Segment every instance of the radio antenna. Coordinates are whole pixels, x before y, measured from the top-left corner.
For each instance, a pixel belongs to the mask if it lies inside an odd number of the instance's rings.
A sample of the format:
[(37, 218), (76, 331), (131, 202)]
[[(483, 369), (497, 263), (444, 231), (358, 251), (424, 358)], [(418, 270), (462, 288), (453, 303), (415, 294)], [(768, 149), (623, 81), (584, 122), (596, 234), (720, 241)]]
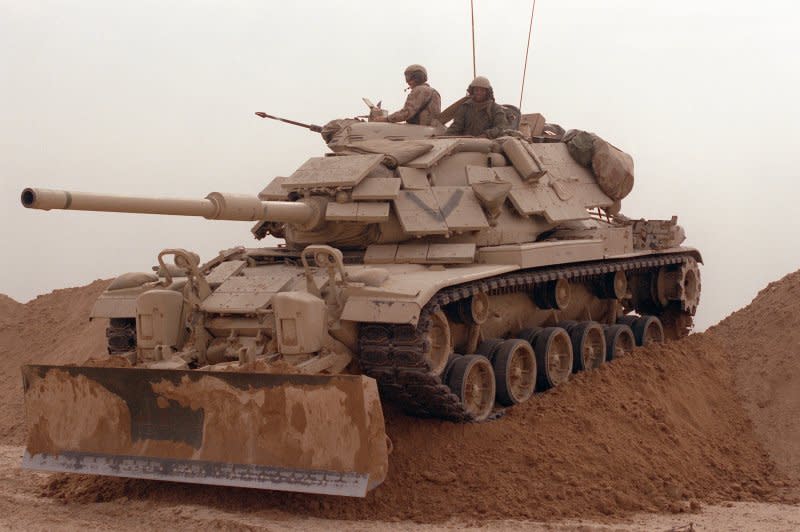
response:
[[(532, 28), (535, 8), (536, 0), (533, 0), (530, 21), (529, 31), (526, 50), (524, 66), (523, 71), (521, 88), (519, 106), (520, 114), (522, 111), (522, 103), (524, 91), (528, 59), (529, 52), (532, 32)], [(473, 37), (473, 56), (474, 54), (474, 35)]]
[(475, 33), (474, 10), (474, 0), (470, 0), (471, 21), (472, 39), (472, 52), (473, 74), (473, 80), (477, 76), (476, 71), (476, 62), (475, 39)]

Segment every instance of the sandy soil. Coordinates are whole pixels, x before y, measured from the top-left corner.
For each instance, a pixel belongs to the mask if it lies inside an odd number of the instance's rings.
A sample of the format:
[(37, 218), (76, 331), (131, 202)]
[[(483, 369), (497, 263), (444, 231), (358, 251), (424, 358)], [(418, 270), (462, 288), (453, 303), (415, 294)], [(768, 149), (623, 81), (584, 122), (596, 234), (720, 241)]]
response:
[(794, 481), (800, 481), (800, 423), (797, 418), (800, 411), (800, 317), (800, 270), (770, 284), (762, 290), (750, 305), (736, 312), (708, 331), (708, 335), (712, 336), (722, 344), (732, 359), (737, 390), (759, 436), (775, 461)]
[(461, 425), (406, 417), (387, 406), (387, 430), (394, 444), (388, 481), (362, 500), (71, 475), (50, 475), (21, 471), (18, 466), (24, 438), (19, 365), (30, 362), (75, 363), (103, 353), (105, 323), (87, 321), (88, 310), (108, 281), (97, 281), (85, 287), (59, 290), (24, 304), (0, 296), (0, 424), (0, 527), (31, 529), (76, 528), (138, 529), (170, 523), (173, 528), (266, 529), (327, 529), (334, 525), (360, 530), (395, 528), (430, 529), (476, 527), (528, 530), (681, 530), (692, 522), (695, 530), (793, 530), (800, 527), (800, 420), (796, 414), (800, 405), (800, 275), (800, 271), (766, 287), (753, 302), (708, 331), (675, 343), (640, 351), (589, 373), (577, 375), (568, 386), (538, 396), (491, 423)]
[(179, 500), (144, 501), (123, 497), (105, 502), (66, 502), (45, 495), (53, 475), (20, 470), (19, 466), (23, 447), (0, 445), (0, 529), (24, 529), (32, 531), (106, 529), (124, 530), (161, 529), (168, 523), (171, 530), (305, 530), (316, 531), (329, 530), (333, 527), (355, 531), (411, 530), (416, 531), (449, 530), (570, 531), (590, 532), (595, 531), (659, 530), (664, 531), (704, 530), (715, 531), (792, 531), (800, 529), (800, 506), (774, 503), (741, 502), (691, 508), (675, 514), (635, 514), (626, 518), (605, 521), (577, 520), (548, 521), (514, 520), (466, 521), (457, 519), (431, 524), (398, 521), (330, 520), (299, 515), (278, 509), (225, 509)]
[(0, 301), (0, 404), (4, 405), (0, 413), (0, 443), (10, 442), (22, 444), (24, 437), (20, 366), (32, 362), (43, 363), (72, 363), (84, 360), (92, 353), (105, 353), (105, 320), (90, 322), (88, 316), (94, 301), (110, 282), (99, 280), (84, 287), (57, 290), (49, 294), (40, 296), (23, 305), (5, 296)]

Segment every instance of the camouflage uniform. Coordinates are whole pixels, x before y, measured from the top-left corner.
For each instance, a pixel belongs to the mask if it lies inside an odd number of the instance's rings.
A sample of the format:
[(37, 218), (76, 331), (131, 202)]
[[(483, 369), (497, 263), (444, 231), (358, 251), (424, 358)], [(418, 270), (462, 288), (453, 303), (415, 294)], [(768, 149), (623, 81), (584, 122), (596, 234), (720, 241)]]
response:
[(403, 108), (396, 112), (389, 115), (388, 122), (400, 122), (405, 121), (410, 124), (429, 125), (433, 124), (441, 111), (441, 99), (439, 93), (427, 83), (423, 83), (414, 87), (409, 94)]
[(465, 135), (476, 136), (485, 135), (489, 138), (495, 138), (501, 135), (503, 131), (510, 127), (503, 107), (491, 100), (479, 103), (469, 99), (457, 109), (452, 125), (446, 131), (446, 135)]

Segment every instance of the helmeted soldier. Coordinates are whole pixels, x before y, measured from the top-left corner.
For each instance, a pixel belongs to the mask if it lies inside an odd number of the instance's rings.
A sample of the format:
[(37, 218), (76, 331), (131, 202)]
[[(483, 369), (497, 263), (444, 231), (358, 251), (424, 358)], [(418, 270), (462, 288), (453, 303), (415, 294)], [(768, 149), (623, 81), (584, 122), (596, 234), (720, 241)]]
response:
[(488, 79), (482, 76), (478, 76), (470, 84), (467, 89), (470, 98), (457, 109), (452, 125), (446, 131), (446, 135), (460, 135), (481, 136), (491, 138), (495, 138), (501, 135), (503, 131), (509, 128), (508, 120), (503, 107), (495, 102), (492, 87)]
[(389, 115), (385, 120), (389, 122), (406, 122), (410, 124), (429, 125), (434, 125), (438, 124), (437, 118), (441, 111), (441, 98), (438, 92), (427, 83), (427, 71), (422, 65), (412, 64), (405, 69), (404, 73), (406, 82), (411, 90), (402, 109)]

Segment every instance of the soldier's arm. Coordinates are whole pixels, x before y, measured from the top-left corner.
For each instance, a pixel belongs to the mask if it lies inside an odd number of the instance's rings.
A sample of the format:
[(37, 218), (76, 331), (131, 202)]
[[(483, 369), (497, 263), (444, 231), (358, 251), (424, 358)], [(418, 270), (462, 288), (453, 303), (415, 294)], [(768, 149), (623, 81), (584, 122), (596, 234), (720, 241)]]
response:
[(445, 135), (460, 135), (464, 133), (465, 124), (466, 108), (462, 104), (457, 110), (454, 118), (452, 124), (448, 128), (445, 133)]
[(407, 98), (404, 107), (400, 110), (389, 115), (387, 119), (390, 122), (400, 122), (405, 121), (414, 116), (422, 109), (427, 102), (427, 93), (423, 86), (417, 86), (412, 89)]
[(503, 131), (510, 128), (504, 109), (499, 105), (495, 105), (493, 109), (493, 127), (485, 131), (486, 136), (489, 138), (495, 138), (502, 135)]

